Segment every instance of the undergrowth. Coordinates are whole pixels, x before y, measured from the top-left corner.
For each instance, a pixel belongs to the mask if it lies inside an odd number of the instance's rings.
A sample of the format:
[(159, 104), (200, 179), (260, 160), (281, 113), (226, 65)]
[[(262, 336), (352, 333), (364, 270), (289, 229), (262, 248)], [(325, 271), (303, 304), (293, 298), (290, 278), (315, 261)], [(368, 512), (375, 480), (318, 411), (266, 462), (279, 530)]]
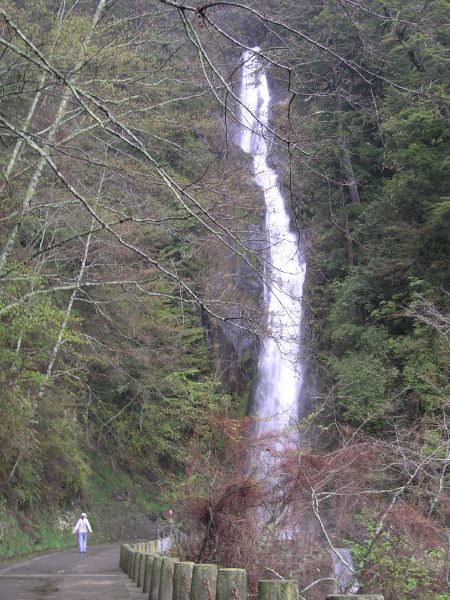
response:
[(0, 501), (0, 561), (35, 552), (65, 548), (75, 545), (72, 529), (81, 510), (86, 511), (93, 529), (90, 543), (98, 543), (121, 539), (131, 539), (152, 534), (154, 518), (161, 514), (166, 508), (157, 492), (142, 478), (133, 477), (129, 474), (112, 468), (91, 456), (91, 471), (86, 489), (82, 498), (74, 499), (71, 506), (44, 506), (36, 505), (26, 513), (13, 510), (4, 499)]

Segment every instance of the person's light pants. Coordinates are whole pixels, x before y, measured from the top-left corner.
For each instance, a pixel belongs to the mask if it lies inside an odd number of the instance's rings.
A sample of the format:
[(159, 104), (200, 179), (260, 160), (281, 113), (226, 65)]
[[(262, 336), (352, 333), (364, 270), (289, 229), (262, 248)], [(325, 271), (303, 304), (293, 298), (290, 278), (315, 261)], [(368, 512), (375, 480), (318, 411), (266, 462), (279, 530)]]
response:
[(78, 535), (79, 550), (82, 554), (86, 552), (87, 542), (87, 532), (82, 532), (84, 533), (79, 532)]

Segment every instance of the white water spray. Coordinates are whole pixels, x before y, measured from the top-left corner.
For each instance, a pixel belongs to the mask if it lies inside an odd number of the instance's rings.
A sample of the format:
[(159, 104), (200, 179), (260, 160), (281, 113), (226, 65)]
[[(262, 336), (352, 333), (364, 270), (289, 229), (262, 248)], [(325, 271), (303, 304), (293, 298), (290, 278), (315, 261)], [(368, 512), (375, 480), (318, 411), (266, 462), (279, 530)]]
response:
[(253, 156), (255, 181), (263, 189), (265, 202), (265, 228), (268, 242), (265, 254), (264, 279), (264, 302), (268, 312), (268, 327), (270, 335), (264, 342), (259, 359), (259, 370), (255, 401), (256, 414), (258, 418), (257, 435), (273, 434), (286, 440), (292, 439), (291, 431), (297, 420), (299, 409), (299, 399), (303, 377), (302, 366), (299, 360), (300, 348), (300, 328), (302, 312), (301, 303), (306, 266), (299, 248), (299, 240), (291, 225), (291, 220), (280, 191), (276, 173), (268, 164), (269, 149), (267, 128), (270, 105), (270, 95), (266, 75), (259, 58), (254, 52), (259, 52), (259, 47), (243, 54), (242, 81), (240, 99), (242, 103), (240, 118), (242, 126), (239, 144), (242, 149)]
[[(299, 247), (299, 238), (292, 228), (289, 214), (279, 188), (277, 175), (268, 163), (269, 150), (267, 125), (270, 106), (270, 95), (266, 75), (257, 53), (259, 47), (243, 54), (242, 81), (240, 99), (242, 106), (240, 114), (241, 130), (239, 145), (244, 151), (253, 156), (255, 182), (263, 189), (265, 202), (265, 228), (268, 242), (264, 266), (264, 303), (268, 310), (268, 325), (270, 336), (265, 340), (259, 359), (258, 382), (255, 401), (258, 424), (256, 432), (258, 436), (274, 434), (276, 449), (295, 439), (295, 426), (300, 411), (303, 365), (300, 357), (301, 345), (302, 294), (306, 271), (306, 265)], [(340, 547), (338, 554), (332, 553), (333, 575), (336, 581), (336, 591), (350, 587), (350, 593), (356, 592), (358, 587), (348, 566), (353, 566), (350, 550)], [(271, 466), (273, 459), (261, 453), (254, 464), (264, 469)], [(296, 533), (289, 527), (279, 531), (279, 537), (289, 539)]]

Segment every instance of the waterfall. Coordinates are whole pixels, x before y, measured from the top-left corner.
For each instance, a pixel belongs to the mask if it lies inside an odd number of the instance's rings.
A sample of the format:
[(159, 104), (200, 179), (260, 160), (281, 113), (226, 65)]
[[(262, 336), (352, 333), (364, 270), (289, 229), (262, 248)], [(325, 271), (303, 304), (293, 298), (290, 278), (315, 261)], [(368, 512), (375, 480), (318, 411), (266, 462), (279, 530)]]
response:
[[(275, 442), (270, 447), (277, 449), (296, 440), (295, 425), (301, 409), (304, 370), (301, 358), (301, 340), (302, 298), (306, 267), (297, 233), (293, 230), (290, 217), (279, 187), (277, 174), (268, 164), (270, 135), (267, 127), (271, 100), (265, 70), (257, 54), (259, 47), (243, 54), (240, 121), (241, 125), (239, 144), (242, 149), (253, 157), (254, 180), (263, 190), (265, 205), (265, 230), (267, 245), (264, 254), (264, 304), (267, 310), (269, 336), (264, 340), (258, 362), (258, 380), (255, 396), (255, 413), (258, 419), (256, 431), (257, 436), (273, 434)], [(336, 591), (350, 587), (351, 594), (358, 590), (358, 583), (353, 581), (353, 574), (346, 564), (354, 568), (349, 548), (339, 548), (338, 555), (332, 553), (332, 570), (336, 583)], [(263, 470), (273, 464), (272, 454), (260, 453), (253, 461), (253, 466)], [(283, 539), (291, 539), (295, 532), (288, 527), (279, 531), (278, 535)]]
[(267, 127), (271, 100), (265, 71), (258, 56), (253, 52), (259, 52), (259, 48), (243, 53), (242, 80), (240, 98), (242, 105), (240, 113), (241, 129), (239, 144), (244, 151), (253, 156), (254, 180), (263, 189), (265, 204), (265, 230), (267, 242), (264, 254), (264, 303), (268, 316), (267, 328), (270, 334), (262, 345), (258, 366), (258, 382), (255, 394), (255, 413), (258, 418), (257, 435), (273, 434), (286, 442), (291, 440), (299, 412), (299, 400), (303, 377), (302, 364), (299, 360), (300, 348), (300, 326), (302, 313), (301, 302), (306, 266), (299, 248), (298, 234), (292, 228), (290, 216), (279, 188), (277, 173), (268, 164), (270, 142)]
[[(350, 550), (347, 548), (337, 548), (335, 549), (339, 557), (334, 553), (331, 552), (333, 569), (333, 575), (336, 581), (334, 588), (334, 593), (340, 594), (344, 591), (351, 594), (357, 593), (359, 589), (359, 583), (353, 580), (353, 573), (345, 564), (349, 565), (354, 569), (354, 565)], [(339, 559), (340, 556), (345, 562)]]

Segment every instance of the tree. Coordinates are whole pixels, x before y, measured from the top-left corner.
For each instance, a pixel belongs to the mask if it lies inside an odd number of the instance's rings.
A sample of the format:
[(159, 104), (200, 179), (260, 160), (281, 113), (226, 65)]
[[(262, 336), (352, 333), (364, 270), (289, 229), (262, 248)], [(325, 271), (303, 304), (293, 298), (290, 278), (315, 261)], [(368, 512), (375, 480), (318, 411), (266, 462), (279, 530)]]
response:
[[(448, 430), (446, 425), (447, 369), (448, 142), (447, 3), (436, 1), (421, 6), (412, 0), (385, 6), (374, 1), (274, 2), (112, 2), (104, 0), (95, 6), (52, 2), (45, 13), (37, 3), (27, 12), (10, 0), (1, 11), (1, 69), (5, 76), (0, 105), (2, 189), (6, 199), (1, 229), (2, 264), (0, 305), (3, 373), (9, 401), (0, 415), (17, 429), (17, 438), (7, 440), (1, 467), (4, 489), (18, 504), (29, 505), (44, 490), (42, 463), (53, 456), (74, 458), (61, 470), (54, 459), (55, 486), (73, 495), (87, 473), (84, 451), (92, 446), (116, 463), (152, 478), (166, 467), (179, 474), (193, 465), (203, 476), (190, 476), (191, 515), (206, 528), (197, 555), (206, 558), (261, 564), (267, 572), (287, 572), (300, 553), (310, 580), (304, 594), (320, 593), (315, 568), (328, 578), (330, 555), (342, 544), (351, 544), (358, 556), (358, 579), (404, 597), (438, 593), (443, 544), (441, 522), (445, 515)], [(235, 416), (244, 409), (219, 383), (220, 360), (205, 347), (205, 325), (211, 340), (220, 338), (214, 323), (259, 337), (268, 334), (258, 295), (264, 276), (260, 201), (245, 160), (232, 144), (239, 111), (238, 95), (240, 55), (257, 44), (272, 83), (275, 116), (266, 133), (308, 255), (308, 334), (320, 410), (313, 414), (318, 444), (312, 451), (304, 447), (273, 462), (277, 486), (241, 475), (249, 441), (238, 440), (239, 460), (220, 469), (215, 458), (231, 455), (234, 422), (216, 421), (226, 408)], [(311, 522), (311, 531), (286, 545), (279, 535), (300, 518)], [(401, 584), (398, 571), (382, 557), (385, 548), (399, 553), (402, 568), (411, 568), (413, 582)], [(413, 544), (412, 516), (437, 533), (422, 546)], [(265, 502), (271, 516), (260, 531), (252, 511)], [(267, 549), (287, 547), (279, 565)], [(77, 415), (74, 435), (67, 437), (68, 424)], [(425, 558), (431, 558), (433, 573), (423, 571)], [(86, 445), (75, 453), (82, 432)], [(170, 420), (174, 412), (183, 416), (178, 424)], [(349, 469), (355, 480), (341, 483)], [(428, 581), (421, 588), (418, 574)]]

